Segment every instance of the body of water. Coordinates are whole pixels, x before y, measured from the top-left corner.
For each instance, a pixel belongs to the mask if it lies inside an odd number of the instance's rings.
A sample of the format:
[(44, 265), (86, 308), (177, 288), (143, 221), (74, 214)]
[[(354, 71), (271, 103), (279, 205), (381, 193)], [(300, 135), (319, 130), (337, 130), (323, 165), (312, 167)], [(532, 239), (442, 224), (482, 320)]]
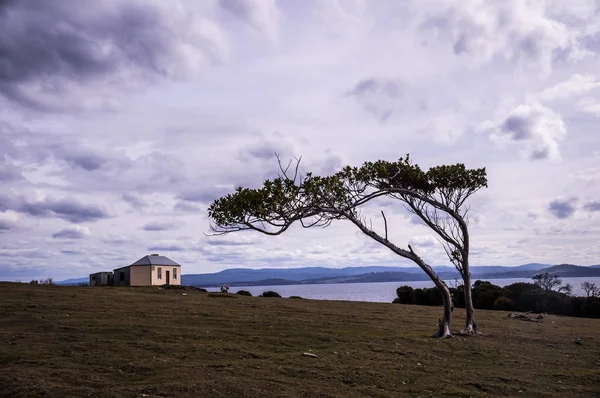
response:
[[(406, 285), (416, 288), (427, 288), (435, 286), (432, 281), (405, 281), (399, 282), (359, 283), (321, 284), (258, 286), (240, 286), (230, 287), (230, 292), (234, 293), (240, 290), (248, 290), (254, 297), (268, 290), (275, 291), (284, 297), (297, 296), (310, 299), (379, 302), (392, 302), (396, 297), (396, 290), (399, 286)], [(580, 284), (587, 281), (600, 286), (600, 277), (576, 277), (572, 278), (561, 278), (564, 284), (570, 283), (573, 287), (573, 294), (578, 295), (585, 295)], [(518, 282), (532, 282), (531, 278), (482, 279), (499, 286), (504, 286)], [(208, 291), (220, 291), (220, 288), (207, 288)], [(446, 280), (447, 285), (451, 287), (454, 281)]]

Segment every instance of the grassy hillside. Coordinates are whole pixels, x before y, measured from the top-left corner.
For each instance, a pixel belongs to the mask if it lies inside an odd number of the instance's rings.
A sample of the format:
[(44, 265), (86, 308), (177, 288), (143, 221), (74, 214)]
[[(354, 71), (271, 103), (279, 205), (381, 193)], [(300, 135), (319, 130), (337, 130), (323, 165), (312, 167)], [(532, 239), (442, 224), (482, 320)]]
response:
[[(477, 311), (483, 336), (437, 341), (428, 337), (434, 330), (441, 309), (392, 304), (283, 299), (214, 294), (147, 288), (33, 286), (22, 284), (0, 283), (0, 383), (3, 396), (148, 397), (279, 397), (518, 396), (537, 397), (600, 396), (600, 320), (548, 316), (541, 324), (506, 318), (506, 313), (498, 311)], [(454, 327), (460, 327), (464, 321), (463, 312), (457, 309)], [(310, 350), (317, 358), (301, 355)], [(574, 344), (579, 337), (584, 345)]]

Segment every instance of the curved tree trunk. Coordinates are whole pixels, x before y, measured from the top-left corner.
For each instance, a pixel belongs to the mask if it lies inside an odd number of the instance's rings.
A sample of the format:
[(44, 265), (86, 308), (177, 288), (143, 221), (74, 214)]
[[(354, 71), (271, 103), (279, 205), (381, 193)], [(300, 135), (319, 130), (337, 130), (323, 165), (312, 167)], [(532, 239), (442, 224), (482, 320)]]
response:
[(348, 212), (342, 214), (360, 229), (365, 234), (386, 247), (396, 254), (400, 256), (411, 260), (415, 263), (427, 274), (437, 287), (441, 290), (443, 299), (444, 309), (444, 313), (443, 317), (440, 321), (438, 330), (432, 337), (445, 338), (452, 337), (451, 330), (452, 303), (449, 289), (446, 285), (435, 272), (431, 266), (427, 264), (424, 260), (415, 253), (410, 245), (408, 245), (409, 251), (398, 247), (387, 239), (387, 226), (385, 238), (381, 236), (374, 231), (368, 228), (353, 214)]
[(411, 257), (405, 256), (409, 258), (419, 265), (425, 272), (440, 290), (442, 294), (444, 311), (443, 316), (440, 320), (437, 332), (433, 334), (433, 337), (440, 338), (448, 338), (453, 337), (451, 331), (452, 309), (452, 303), (450, 291), (446, 284), (440, 279), (431, 266), (426, 263), (417, 255), (413, 252), (411, 246), (409, 246)]
[(477, 334), (477, 324), (475, 320), (475, 315), (472, 298), (471, 276), (469, 267), (468, 260), (466, 260), (463, 265), (464, 296), (465, 300), (466, 316), (466, 328), (460, 332), (464, 334), (472, 335)]
[(453, 337), (451, 331), (452, 305), (451, 297), (450, 292), (447, 286), (436, 276), (437, 280), (434, 280), (434, 282), (439, 289), (441, 290), (443, 299), (444, 310), (444, 314), (442, 319), (440, 319), (438, 331), (432, 337), (441, 338), (446, 338)]

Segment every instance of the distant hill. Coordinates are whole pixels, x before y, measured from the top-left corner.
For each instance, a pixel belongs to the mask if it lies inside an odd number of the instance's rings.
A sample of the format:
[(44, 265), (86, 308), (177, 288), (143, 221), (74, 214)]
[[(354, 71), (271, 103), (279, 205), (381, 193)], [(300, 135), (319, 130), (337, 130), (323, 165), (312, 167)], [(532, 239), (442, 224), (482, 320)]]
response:
[(83, 283), (89, 283), (89, 277), (83, 277), (81, 278), (74, 278), (61, 281), (54, 283), (61, 285), (77, 285)]
[[(414, 281), (429, 280), (420, 268), (415, 266), (407, 267), (362, 266), (341, 268), (310, 267), (296, 268), (291, 269), (279, 268), (248, 269), (244, 268), (229, 269), (215, 273), (199, 274), (182, 274), (182, 284), (209, 287), (227, 284), (231, 286), (250, 285), (259, 285), (266, 280), (280, 280), (285, 282), (280, 284), (290, 284), (290, 281), (299, 284), (348, 283), (375, 282)], [(521, 277), (526, 278), (530, 277), (532, 273), (551, 266), (550, 264), (532, 263), (514, 267), (506, 266), (471, 266), (472, 278), (492, 278), (489, 276), (499, 274), (507, 278)], [(433, 266), (434, 269), (442, 279), (452, 280), (458, 277), (458, 273), (453, 266)]]
[[(181, 276), (183, 284), (206, 287), (212, 287), (227, 284), (231, 286), (239, 286), (250, 285), (261, 286), (295, 284), (353, 283), (372, 282), (393, 282), (430, 280), (419, 267), (360, 266), (341, 268), (309, 267), (297, 268), (269, 268), (257, 269), (239, 268), (229, 269), (214, 273), (196, 274), (185, 274)], [(582, 266), (567, 264), (556, 265), (537, 263), (530, 263), (517, 266), (471, 266), (472, 279), (530, 278), (537, 273), (546, 272), (563, 277), (588, 277), (600, 276), (600, 265), (588, 266)], [(442, 279), (453, 280), (458, 277), (458, 273), (453, 266), (433, 266), (435, 270)], [(70, 285), (88, 282), (88, 277), (63, 280), (56, 284)]]
[(556, 275), (560, 277), (595, 277), (600, 276), (600, 267), (591, 267), (581, 266), (569, 264), (560, 264), (562, 265), (557, 265), (541, 270), (541, 272), (547, 272), (552, 275)]

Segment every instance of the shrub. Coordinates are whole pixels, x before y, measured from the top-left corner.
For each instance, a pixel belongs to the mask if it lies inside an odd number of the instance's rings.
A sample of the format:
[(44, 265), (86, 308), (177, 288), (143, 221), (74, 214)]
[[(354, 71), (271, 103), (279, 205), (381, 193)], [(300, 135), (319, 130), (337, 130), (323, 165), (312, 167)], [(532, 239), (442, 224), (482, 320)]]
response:
[(278, 293), (274, 291), (264, 291), (261, 296), (264, 297), (277, 297), (281, 298), (281, 295)]
[(499, 297), (494, 303), (494, 309), (496, 310), (511, 311), (516, 309), (516, 304), (514, 301), (507, 297)]
[(210, 297), (223, 298), (237, 299), (237, 296), (232, 294), (216, 292), (210, 292), (212, 293), (208, 293), (209, 298)]
[(33, 285), (35, 285), (39, 284), (38, 281), (39, 280), (31, 280), (29, 283)]
[(504, 295), (504, 291), (502, 287), (494, 285), (492, 283), (485, 281), (477, 280), (474, 284), (472, 291), (473, 306), (477, 309), (494, 309), (494, 305), (496, 300)]
[(432, 288), (415, 289), (414, 293), (416, 300), (416, 304), (421, 305), (434, 306), (438, 306), (443, 304), (442, 294), (438, 288), (436, 287)]
[(244, 290), (240, 290), (236, 292), (237, 295), (248, 296), (252, 296), (252, 294), (248, 291)]
[(596, 297), (590, 297), (584, 299), (583, 305), (581, 307), (581, 311), (584, 316), (589, 317), (600, 318), (600, 298)]
[(465, 308), (464, 286), (465, 285), (457, 285), (459, 286), (453, 288), (449, 288), (451, 296), (452, 302), (455, 308)]
[(298, 296), (291, 296), (288, 298), (293, 299), (303, 299), (302, 297)]
[(54, 283), (52, 278), (47, 278), (43, 280), (41, 280), (40, 279), (39, 284), (48, 285), (53, 285)]
[[(416, 304), (417, 302), (415, 295), (414, 289), (412, 287), (408, 286), (402, 286), (396, 289), (396, 291), (398, 299), (398, 303), (405, 304)], [(396, 302), (396, 300), (393, 301)]]
[(517, 282), (504, 287), (506, 297), (507, 297), (518, 303), (522, 294), (526, 292), (530, 292), (534, 291), (541, 292), (542, 290), (538, 285), (531, 283), (521, 282)]

